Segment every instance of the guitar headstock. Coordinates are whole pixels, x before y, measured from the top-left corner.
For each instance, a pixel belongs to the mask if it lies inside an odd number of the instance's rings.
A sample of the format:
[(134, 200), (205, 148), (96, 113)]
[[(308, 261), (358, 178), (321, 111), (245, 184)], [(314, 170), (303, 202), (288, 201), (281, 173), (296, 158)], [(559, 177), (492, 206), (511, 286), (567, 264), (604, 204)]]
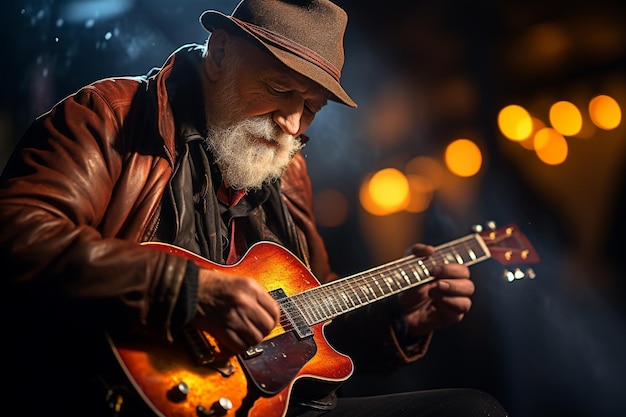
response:
[[(494, 222), (488, 222), (486, 230), (480, 226), (474, 226), (474, 231), (479, 234), (483, 241), (491, 253), (491, 257), (506, 266), (517, 264), (533, 264), (539, 262), (539, 256), (528, 239), (515, 224), (510, 224), (503, 227), (496, 228)], [(512, 270), (506, 270), (504, 276), (509, 281), (528, 277), (532, 279), (535, 278), (535, 273), (530, 267), (523, 271), (519, 267)]]

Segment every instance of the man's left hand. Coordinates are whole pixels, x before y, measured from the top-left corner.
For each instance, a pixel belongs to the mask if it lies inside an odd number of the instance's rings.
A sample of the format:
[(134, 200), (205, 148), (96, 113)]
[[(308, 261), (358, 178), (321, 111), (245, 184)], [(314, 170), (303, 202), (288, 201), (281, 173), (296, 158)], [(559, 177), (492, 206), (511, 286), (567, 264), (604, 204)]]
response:
[[(409, 334), (415, 337), (426, 335), (432, 331), (446, 327), (461, 321), (470, 309), (472, 304), (471, 298), (475, 289), (474, 283), (470, 279), (469, 269), (466, 265), (452, 264), (441, 264), (435, 266), (430, 272), (435, 279), (403, 293), (400, 296), (400, 303), (405, 314)], [(436, 251), (433, 246), (422, 244), (415, 244), (411, 249), (412, 253), (419, 257), (429, 257)]]

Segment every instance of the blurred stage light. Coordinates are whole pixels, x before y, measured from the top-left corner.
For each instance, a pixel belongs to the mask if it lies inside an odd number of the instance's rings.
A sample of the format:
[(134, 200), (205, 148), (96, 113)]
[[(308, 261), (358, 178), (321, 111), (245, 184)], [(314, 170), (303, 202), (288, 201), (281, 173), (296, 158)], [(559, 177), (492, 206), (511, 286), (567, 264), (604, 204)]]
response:
[(69, 2), (61, 8), (61, 15), (64, 20), (71, 23), (93, 22), (93, 19), (106, 19), (120, 15), (132, 8), (134, 4), (134, 0), (91, 0), (87, 1), (77, 1)]
[(606, 130), (611, 130), (616, 128), (620, 125), (622, 116), (620, 107), (617, 101), (611, 97), (606, 95), (598, 95), (591, 100), (589, 104), (589, 114), (592, 121), (599, 128)]
[(566, 160), (568, 153), (568, 145), (563, 135), (549, 126), (538, 131), (535, 135), (535, 151), (540, 160), (549, 165), (558, 165), (562, 163)]
[(521, 141), (529, 137), (533, 130), (533, 123), (530, 115), (526, 109), (521, 106), (512, 104), (501, 109), (498, 115), (498, 125), (501, 132), (508, 139), (515, 141)]
[(582, 115), (578, 108), (572, 103), (568, 101), (558, 101), (551, 106), (549, 112), (549, 119), (553, 128), (564, 136), (573, 136), (579, 133), (582, 128)]
[(470, 177), (478, 173), (482, 165), (482, 153), (479, 147), (472, 141), (468, 139), (457, 139), (448, 145), (445, 152), (445, 161), (448, 168), (452, 173), (462, 177)]

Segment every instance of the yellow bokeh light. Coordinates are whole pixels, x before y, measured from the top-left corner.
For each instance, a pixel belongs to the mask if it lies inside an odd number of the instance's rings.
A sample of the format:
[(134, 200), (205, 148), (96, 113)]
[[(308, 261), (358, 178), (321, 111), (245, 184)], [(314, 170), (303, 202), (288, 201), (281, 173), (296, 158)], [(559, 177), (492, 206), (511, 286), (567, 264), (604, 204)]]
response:
[(445, 161), (449, 170), (455, 174), (462, 177), (469, 177), (478, 173), (482, 165), (482, 154), (478, 146), (472, 141), (468, 139), (457, 139), (448, 145), (445, 152)]
[(529, 111), (518, 105), (509, 105), (500, 110), (498, 117), (498, 125), (501, 132), (506, 138), (515, 141), (521, 141), (529, 137), (533, 130), (533, 125)]
[(578, 108), (572, 103), (568, 101), (559, 101), (552, 105), (549, 112), (549, 119), (552, 126), (556, 131), (565, 136), (573, 136), (579, 133), (582, 128), (582, 115)]
[(552, 128), (547, 127), (538, 131), (535, 135), (535, 152), (541, 161), (549, 165), (558, 165), (562, 163), (566, 160), (568, 153), (568, 146), (567, 142), (561, 133)]
[(372, 198), (371, 194), (369, 191), (369, 183), (371, 179), (371, 175), (364, 179), (361, 185), (359, 192), (359, 199), (360, 203), (364, 210), (371, 214), (381, 216), (389, 214), (389, 211), (383, 208), (378, 206)]
[(598, 95), (591, 100), (589, 104), (589, 115), (593, 123), (598, 127), (605, 130), (612, 130), (620, 125), (622, 116), (620, 107), (616, 100), (609, 96), (605, 95)]
[(409, 183), (407, 177), (400, 171), (394, 168), (386, 168), (377, 172), (363, 181), (359, 194), (361, 203), (364, 209), (374, 215), (385, 215), (394, 213), (405, 209), (409, 202)]

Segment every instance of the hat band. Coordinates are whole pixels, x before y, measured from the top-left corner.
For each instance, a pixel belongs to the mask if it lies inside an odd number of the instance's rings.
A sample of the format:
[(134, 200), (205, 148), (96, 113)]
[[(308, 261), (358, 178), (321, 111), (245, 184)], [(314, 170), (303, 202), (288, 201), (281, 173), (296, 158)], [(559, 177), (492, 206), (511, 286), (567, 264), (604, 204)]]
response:
[(321, 68), (334, 78), (339, 83), (341, 73), (339, 69), (323, 57), (314, 51), (287, 38), (283, 36), (256, 25), (246, 22), (231, 16), (237, 23), (249, 31), (287, 50), (292, 52)]

